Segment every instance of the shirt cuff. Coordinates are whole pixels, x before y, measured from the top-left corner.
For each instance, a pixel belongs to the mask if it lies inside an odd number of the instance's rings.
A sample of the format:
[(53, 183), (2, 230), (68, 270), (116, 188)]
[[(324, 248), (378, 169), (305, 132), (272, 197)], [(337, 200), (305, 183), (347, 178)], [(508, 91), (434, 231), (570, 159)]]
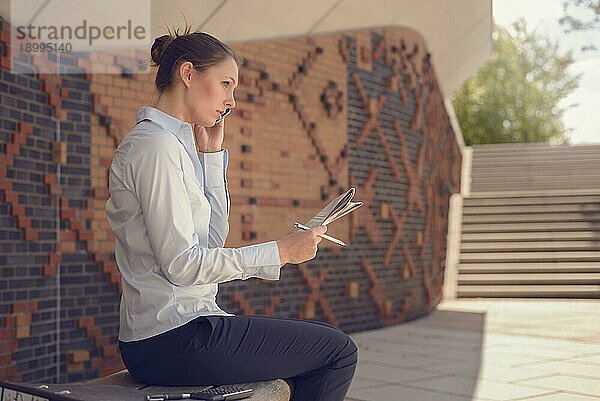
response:
[(243, 279), (254, 277), (270, 280), (278, 280), (280, 275), (281, 261), (279, 255), (279, 249), (276, 241), (271, 241), (269, 242), (237, 248), (241, 251), (244, 268)]
[(207, 153), (199, 152), (198, 156), (203, 169), (204, 177), (204, 183), (206, 188), (224, 188), (226, 185), (226, 180), (225, 175), (228, 162), (228, 153), (227, 149), (223, 149), (220, 151)]

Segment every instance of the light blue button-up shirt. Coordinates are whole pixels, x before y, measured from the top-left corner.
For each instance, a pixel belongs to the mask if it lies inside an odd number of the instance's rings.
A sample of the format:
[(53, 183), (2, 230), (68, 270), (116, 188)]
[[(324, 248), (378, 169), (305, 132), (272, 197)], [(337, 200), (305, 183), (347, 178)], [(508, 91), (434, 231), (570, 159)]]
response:
[(253, 277), (275, 280), (279, 279), (281, 265), (277, 243), (273, 241), (239, 248), (223, 248), (228, 232), (229, 199), (225, 175), (227, 166), (227, 152), (197, 153), (191, 125), (152, 107), (145, 107), (138, 111), (137, 124), (123, 140), (114, 153), (109, 175), (109, 187), (110, 197), (106, 205), (107, 220), (115, 236), (115, 258), (122, 276), (123, 293), (121, 298), (119, 340), (132, 341), (148, 338), (184, 324), (201, 315), (230, 315), (216, 305), (217, 283)]

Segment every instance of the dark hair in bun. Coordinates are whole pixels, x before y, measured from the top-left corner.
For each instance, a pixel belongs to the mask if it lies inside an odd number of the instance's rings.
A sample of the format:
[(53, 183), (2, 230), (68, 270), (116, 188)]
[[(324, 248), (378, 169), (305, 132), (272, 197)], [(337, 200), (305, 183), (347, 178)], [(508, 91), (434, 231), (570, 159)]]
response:
[(173, 36), (169, 35), (163, 35), (155, 39), (153, 44), (151, 48), (151, 55), (152, 61), (154, 66), (159, 66), (164, 52), (169, 45), (174, 40)]
[(234, 59), (239, 66), (243, 63), (243, 58), (234, 50), (214, 37), (204, 32), (190, 32), (191, 28), (187, 25), (185, 29), (181, 34), (178, 28), (172, 31), (168, 28), (169, 34), (163, 35), (155, 39), (151, 49), (151, 54), (153, 65), (158, 67), (155, 82), (158, 91), (162, 92), (169, 88), (173, 85), (175, 73), (181, 63), (187, 61), (191, 62), (196, 70), (200, 71), (204, 71), (211, 66), (219, 63), (230, 57)]

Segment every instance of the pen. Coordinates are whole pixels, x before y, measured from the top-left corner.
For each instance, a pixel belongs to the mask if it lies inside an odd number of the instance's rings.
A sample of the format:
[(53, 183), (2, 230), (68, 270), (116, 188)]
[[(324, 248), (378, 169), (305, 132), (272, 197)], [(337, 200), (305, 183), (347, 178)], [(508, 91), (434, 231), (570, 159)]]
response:
[(159, 401), (174, 400), (178, 400), (187, 399), (191, 398), (191, 394), (187, 393), (183, 393), (179, 394), (170, 394), (150, 395), (146, 396), (146, 401)]
[[(320, 234), (319, 236), (324, 239), (326, 239), (335, 243), (342, 246), (346, 246), (346, 243), (338, 239), (325, 234)], [(303, 230), (309, 230), (312, 228), (298, 222), (294, 222), (294, 227)]]

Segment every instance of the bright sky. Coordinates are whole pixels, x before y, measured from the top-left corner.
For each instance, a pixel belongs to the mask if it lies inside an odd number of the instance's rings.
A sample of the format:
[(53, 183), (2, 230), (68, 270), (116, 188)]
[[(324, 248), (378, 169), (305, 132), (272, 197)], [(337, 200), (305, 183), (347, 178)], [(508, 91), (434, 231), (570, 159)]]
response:
[(600, 143), (600, 50), (584, 52), (579, 51), (582, 45), (593, 43), (600, 48), (600, 31), (592, 31), (582, 34), (565, 34), (558, 20), (563, 15), (562, 0), (493, 0), (493, 17), (496, 24), (507, 27), (513, 22), (522, 17), (527, 21), (528, 30), (535, 29), (545, 34), (558, 43), (562, 51), (574, 50), (575, 63), (568, 69), (572, 74), (582, 73), (583, 75), (579, 82), (579, 88), (560, 104), (564, 106), (577, 103), (577, 107), (570, 108), (565, 112), (564, 121), (566, 127), (572, 129), (569, 135), (573, 144), (594, 143)]

